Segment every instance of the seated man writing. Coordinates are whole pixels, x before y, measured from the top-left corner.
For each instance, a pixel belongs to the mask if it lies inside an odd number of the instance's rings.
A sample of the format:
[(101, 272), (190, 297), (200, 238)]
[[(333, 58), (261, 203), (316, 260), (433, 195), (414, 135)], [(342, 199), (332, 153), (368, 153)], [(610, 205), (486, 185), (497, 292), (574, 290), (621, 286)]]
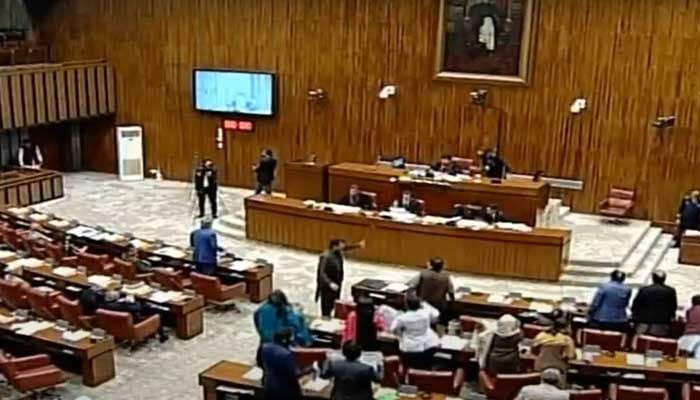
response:
[(342, 205), (358, 207), (364, 210), (372, 210), (374, 207), (374, 202), (372, 197), (360, 191), (358, 185), (351, 185), (348, 194), (343, 197), (338, 203)]

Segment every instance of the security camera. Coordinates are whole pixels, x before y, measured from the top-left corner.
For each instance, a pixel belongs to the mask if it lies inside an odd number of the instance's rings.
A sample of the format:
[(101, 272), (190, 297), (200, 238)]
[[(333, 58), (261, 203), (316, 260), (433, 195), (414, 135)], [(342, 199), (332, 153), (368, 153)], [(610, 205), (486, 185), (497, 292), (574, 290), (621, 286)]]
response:
[(470, 96), (471, 98), (472, 104), (479, 105), (485, 105), (487, 99), (488, 93), (489, 92), (485, 89), (480, 89), (470, 92)]
[(584, 110), (587, 108), (587, 100), (584, 98), (576, 98), (570, 107), (570, 112), (573, 114), (579, 114)]
[(385, 100), (395, 95), (396, 95), (396, 86), (392, 85), (387, 85), (382, 87), (378, 95), (380, 99), (384, 99)]
[(664, 129), (673, 127), (675, 124), (676, 117), (674, 116), (667, 116), (665, 117), (657, 117), (655, 121), (651, 123), (653, 127), (659, 129)]

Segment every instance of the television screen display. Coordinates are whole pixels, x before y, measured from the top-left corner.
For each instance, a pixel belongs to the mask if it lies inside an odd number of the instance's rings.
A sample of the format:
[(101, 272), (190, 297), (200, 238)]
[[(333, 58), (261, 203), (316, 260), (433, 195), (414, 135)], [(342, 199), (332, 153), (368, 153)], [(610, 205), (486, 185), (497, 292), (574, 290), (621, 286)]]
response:
[(194, 97), (195, 109), (201, 111), (215, 112), (256, 116), (273, 116), (275, 109), (275, 78), (274, 74), (262, 72), (254, 72), (219, 70), (209, 70), (199, 69), (194, 71)]

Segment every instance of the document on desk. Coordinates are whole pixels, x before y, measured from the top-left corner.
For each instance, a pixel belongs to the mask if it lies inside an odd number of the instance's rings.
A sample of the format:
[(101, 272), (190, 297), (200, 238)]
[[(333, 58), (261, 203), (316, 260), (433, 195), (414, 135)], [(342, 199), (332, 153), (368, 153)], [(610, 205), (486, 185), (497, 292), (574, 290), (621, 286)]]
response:
[(46, 214), (38, 213), (32, 213), (34, 214), (29, 215), (29, 219), (35, 222), (44, 222), (49, 220), (49, 218)]
[(244, 379), (257, 382), (262, 380), (263, 376), (263, 371), (261, 368), (257, 367), (253, 367), (245, 373), (242, 377)]
[(256, 265), (253, 261), (249, 260), (236, 260), (238, 261), (233, 261), (227, 268), (227, 269), (238, 272), (243, 272), (252, 269), (256, 267)]
[(328, 207), (330, 207), (333, 213), (341, 215), (344, 214), (359, 214), (362, 208), (358, 207), (348, 206), (337, 204), (329, 204)]
[(52, 270), (52, 272), (56, 275), (63, 277), (68, 278), (75, 276), (78, 272), (77, 269), (69, 267), (58, 267)]
[(106, 288), (111, 284), (112, 280), (112, 278), (108, 276), (104, 275), (93, 275), (88, 277), (88, 283), (96, 285), (102, 288)]
[(303, 389), (308, 391), (320, 393), (330, 385), (330, 381), (318, 378), (316, 379), (311, 380), (303, 385)]
[(62, 229), (66, 228), (70, 226), (70, 221), (55, 219), (48, 222), (48, 225), (58, 229)]
[(32, 321), (28, 322), (17, 324), (12, 325), (11, 329), (20, 335), (31, 336), (41, 331), (54, 327), (53, 323), (46, 321)]
[(4, 262), (8, 261), (16, 256), (16, 253), (12, 251), (2, 250), (0, 250), (0, 262)]
[(441, 344), (440, 348), (444, 350), (457, 351), (461, 351), (467, 347), (468, 341), (460, 337), (452, 335), (445, 335), (440, 338)]
[(13, 207), (8, 209), (8, 212), (18, 216), (22, 216), (31, 213), (31, 209), (24, 207)]
[(700, 231), (698, 230), (686, 230), (684, 234), (685, 236), (692, 237), (699, 237), (700, 235)]
[(180, 258), (184, 258), (188, 255), (182, 250), (174, 247), (164, 247), (152, 252), (155, 254), (168, 257), (177, 259)]
[(0, 314), (0, 324), (4, 324), (3, 325), (12, 323), (13, 322), (16, 320), (16, 317), (11, 315), (9, 316)]
[(495, 293), (488, 296), (487, 301), (489, 303), (504, 304), (506, 301), (506, 296), (502, 294), (496, 293)]
[(93, 228), (86, 226), (80, 225), (78, 226), (73, 228), (67, 231), (68, 234), (73, 236), (80, 237), (90, 237), (96, 235), (98, 232)]
[(142, 250), (151, 247), (151, 244), (142, 240), (138, 239), (134, 239), (129, 242), (129, 243), (136, 248)]
[(149, 294), (155, 290), (155, 289), (149, 286), (143, 282), (133, 284), (129, 285), (124, 285), (122, 288), (122, 292), (128, 295), (141, 296), (145, 296)]
[(551, 313), (554, 309), (554, 308), (551, 304), (540, 302), (531, 302), (530, 305), (530, 309), (531, 309), (539, 313), (546, 314)]
[(688, 358), (686, 360), (686, 366), (688, 370), (699, 371), (700, 371), (700, 359)]
[(632, 366), (645, 366), (645, 356), (642, 354), (638, 354), (628, 353), (626, 356), (626, 364)]
[(71, 332), (67, 331), (62, 334), (62, 338), (67, 341), (75, 343), (85, 339), (88, 339), (90, 337), (91, 333), (87, 331), (82, 330), (78, 330), (78, 331)]
[(458, 228), (468, 229), (476, 231), (483, 230), (493, 229), (493, 227), (487, 223), (483, 221), (469, 220), (465, 219), (461, 219), (455, 223)]
[(321, 332), (330, 333), (335, 333), (343, 330), (345, 325), (343, 320), (337, 319), (324, 320), (322, 319), (316, 319), (310, 323), (310, 328)]

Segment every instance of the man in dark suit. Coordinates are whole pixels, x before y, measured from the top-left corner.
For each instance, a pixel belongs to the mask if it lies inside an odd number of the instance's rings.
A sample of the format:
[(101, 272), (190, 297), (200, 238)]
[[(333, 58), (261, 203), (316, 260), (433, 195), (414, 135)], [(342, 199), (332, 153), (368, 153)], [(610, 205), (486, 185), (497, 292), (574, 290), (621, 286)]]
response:
[(635, 324), (636, 333), (640, 334), (664, 337), (668, 337), (671, 332), (671, 325), (676, 316), (677, 308), (677, 297), (675, 289), (665, 284), (666, 274), (662, 271), (655, 271), (652, 276), (652, 284), (640, 289), (633, 302), (631, 308), (633, 320)]
[(266, 149), (261, 154), (259, 164), (253, 168), (256, 173), (257, 184), (255, 194), (259, 194), (264, 191), (267, 195), (272, 193), (272, 185), (275, 178), (275, 173), (277, 165), (277, 160), (274, 158), (273, 153), (270, 149)]
[(290, 349), (293, 334), (290, 328), (283, 328), (274, 334), (273, 342), (263, 343), (261, 350), (261, 359), (264, 376), (263, 382), (264, 400), (277, 400), (281, 399), (298, 400), (303, 400), (301, 387), (299, 383), (299, 378), (312, 370), (301, 371), (297, 366), (294, 354)]
[(490, 224), (494, 224), (500, 222), (507, 222), (503, 212), (499, 210), (495, 205), (487, 205), (483, 210), (483, 214), (480, 219)]
[(700, 226), (700, 191), (693, 191), (689, 196), (685, 196), (680, 204), (676, 218), (677, 228), (675, 242), (675, 246), (679, 246), (684, 232), (689, 229), (692, 230), (697, 230)]
[(208, 198), (210, 203), (212, 215), (213, 218), (217, 218), (217, 200), (218, 178), (218, 174), (211, 159), (204, 159), (199, 167), (195, 170), (195, 189), (198, 197), (199, 213), (199, 218), (203, 218), (205, 214), (205, 206), (206, 198)]
[(373, 398), (372, 382), (380, 382), (382, 378), (381, 366), (372, 367), (359, 361), (362, 351), (360, 346), (348, 340), (343, 346), (342, 350), (345, 360), (335, 361), (327, 361), (321, 373), (322, 379), (329, 379), (333, 378), (333, 386), (331, 398), (339, 400), (365, 400)]
[(317, 271), (317, 285), (316, 289), (315, 300), (321, 302), (322, 317), (330, 317), (336, 300), (340, 297), (344, 275), (344, 252), (359, 248), (364, 248), (365, 244), (364, 240), (354, 245), (348, 245), (345, 240), (337, 239), (332, 239), (329, 243), (329, 249), (320, 255)]
[(509, 169), (507, 165), (503, 159), (499, 156), (495, 148), (488, 151), (481, 155), (483, 174), (488, 177), (494, 179), (501, 179), (505, 178), (506, 174)]
[(422, 206), (420, 203), (413, 195), (410, 191), (403, 191), (401, 199), (396, 201), (396, 206), (403, 208), (407, 211), (414, 214), (418, 215), (423, 213)]
[(428, 264), (428, 268), (422, 271), (414, 278), (409, 282), (409, 286), (421, 300), (428, 303), (440, 312), (440, 320), (441, 324), (446, 326), (450, 320), (449, 305), (455, 299), (455, 291), (453, 283), (449, 273), (443, 271), (444, 267), (444, 260), (440, 258), (436, 257), (431, 259)]
[(349, 191), (338, 203), (342, 205), (352, 206), (355, 207), (359, 207), (364, 210), (372, 210), (374, 207), (374, 202), (372, 197), (360, 191), (358, 185), (351, 185)]
[(430, 168), (434, 171), (448, 174), (455, 175), (462, 172), (460, 168), (452, 160), (452, 155), (442, 155), (439, 161), (433, 164)]

